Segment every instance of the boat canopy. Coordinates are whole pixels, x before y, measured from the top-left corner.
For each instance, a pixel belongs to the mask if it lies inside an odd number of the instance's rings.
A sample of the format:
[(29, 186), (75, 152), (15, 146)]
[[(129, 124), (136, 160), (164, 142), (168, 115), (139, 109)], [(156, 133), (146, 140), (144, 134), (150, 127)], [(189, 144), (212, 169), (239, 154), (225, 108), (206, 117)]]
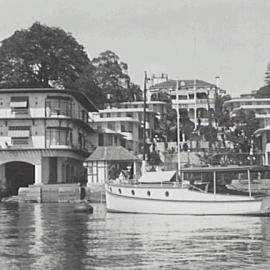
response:
[(250, 171), (255, 172), (262, 171), (260, 172), (268, 171), (270, 170), (270, 166), (255, 166), (257, 165), (251, 166), (232, 166), (228, 165), (230, 166), (217, 166), (197, 167), (193, 167), (183, 168), (182, 167), (181, 172), (188, 173), (193, 173), (197, 172), (201, 173), (214, 172), (222, 172), (226, 173), (241, 172)]
[(139, 183), (157, 183), (168, 182), (172, 180), (176, 173), (176, 171), (157, 171), (153, 172), (147, 172), (142, 176), (138, 180)]

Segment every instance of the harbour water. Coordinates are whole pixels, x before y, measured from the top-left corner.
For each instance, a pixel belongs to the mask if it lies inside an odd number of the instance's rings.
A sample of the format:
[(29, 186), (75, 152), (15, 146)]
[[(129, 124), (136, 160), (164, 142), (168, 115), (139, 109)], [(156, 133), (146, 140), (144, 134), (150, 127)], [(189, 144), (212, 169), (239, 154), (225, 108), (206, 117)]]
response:
[(71, 204), (32, 204), (0, 203), (0, 269), (44, 269), (48, 270), (53, 269), (158, 269), (270, 269), (270, 218), (235, 216), (181, 216), (118, 214), (106, 213), (105, 204), (94, 204), (94, 214), (75, 213)]

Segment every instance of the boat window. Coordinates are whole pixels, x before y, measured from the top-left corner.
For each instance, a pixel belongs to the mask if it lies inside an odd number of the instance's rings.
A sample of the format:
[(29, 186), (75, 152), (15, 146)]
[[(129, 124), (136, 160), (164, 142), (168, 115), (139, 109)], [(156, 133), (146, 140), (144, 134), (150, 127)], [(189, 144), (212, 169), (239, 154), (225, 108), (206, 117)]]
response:
[(122, 192), (120, 188), (118, 190), (119, 194), (123, 193)]
[(149, 191), (147, 191), (147, 195), (150, 196), (151, 196), (151, 192)]
[(166, 198), (167, 197), (169, 196), (169, 192), (167, 190), (165, 193)]
[(135, 191), (133, 189), (131, 192), (132, 195), (135, 195)]

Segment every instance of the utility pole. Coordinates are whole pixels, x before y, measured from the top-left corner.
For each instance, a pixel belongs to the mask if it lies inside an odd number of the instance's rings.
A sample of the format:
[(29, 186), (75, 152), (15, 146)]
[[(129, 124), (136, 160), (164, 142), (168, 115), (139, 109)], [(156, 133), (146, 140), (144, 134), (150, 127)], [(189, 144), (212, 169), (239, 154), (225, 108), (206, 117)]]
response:
[(178, 177), (182, 178), (181, 177), (181, 168), (180, 151), (180, 119), (179, 102), (179, 82), (177, 79), (176, 84), (176, 92), (177, 110), (177, 169)]
[(197, 125), (198, 127), (197, 118), (197, 96), (196, 85), (196, 81), (195, 79), (193, 84), (194, 96), (194, 102), (195, 100), (194, 109), (194, 119), (195, 127), (195, 131), (197, 131)]

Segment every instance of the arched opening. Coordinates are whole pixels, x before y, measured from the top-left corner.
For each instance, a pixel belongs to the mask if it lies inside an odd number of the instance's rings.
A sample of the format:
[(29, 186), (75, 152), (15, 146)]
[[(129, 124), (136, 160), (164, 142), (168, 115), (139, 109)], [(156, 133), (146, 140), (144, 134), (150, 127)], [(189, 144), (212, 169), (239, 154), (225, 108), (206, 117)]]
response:
[(9, 196), (14, 195), (18, 195), (18, 191), (20, 187), (27, 187), (35, 182), (35, 166), (31, 164), (24, 162), (10, 162), (5, 164), (5, 190), (3, 195)]

